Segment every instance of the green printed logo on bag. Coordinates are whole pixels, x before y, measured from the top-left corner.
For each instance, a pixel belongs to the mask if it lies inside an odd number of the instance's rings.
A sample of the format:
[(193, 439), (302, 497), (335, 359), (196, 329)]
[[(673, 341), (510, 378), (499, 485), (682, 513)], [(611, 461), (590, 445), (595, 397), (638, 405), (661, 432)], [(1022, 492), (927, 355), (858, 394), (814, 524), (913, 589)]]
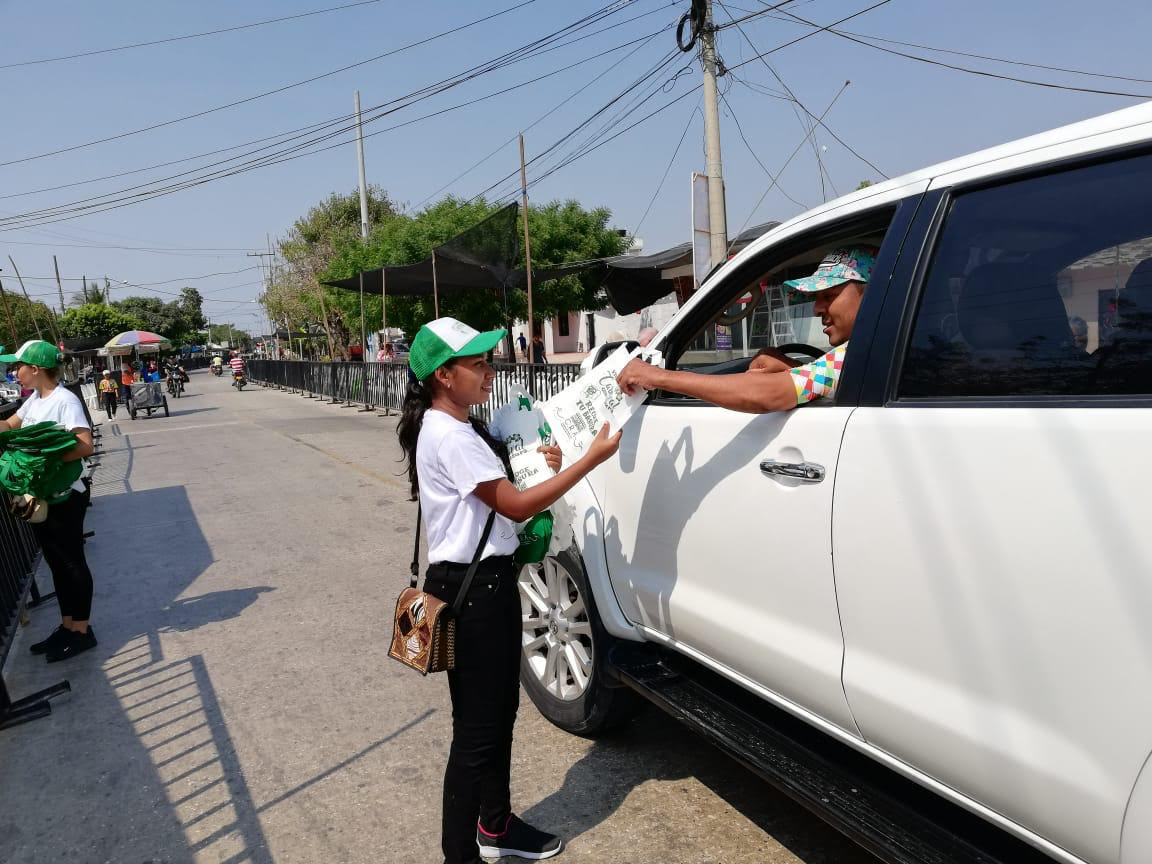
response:
[(551, 539), (553, 527), (553, 516), (550, 511), (546, 510), (528, 520), (519, 534), (520, 545), (514, 554), (514, 562), (520, 566), (542, 562), (546, 557)]

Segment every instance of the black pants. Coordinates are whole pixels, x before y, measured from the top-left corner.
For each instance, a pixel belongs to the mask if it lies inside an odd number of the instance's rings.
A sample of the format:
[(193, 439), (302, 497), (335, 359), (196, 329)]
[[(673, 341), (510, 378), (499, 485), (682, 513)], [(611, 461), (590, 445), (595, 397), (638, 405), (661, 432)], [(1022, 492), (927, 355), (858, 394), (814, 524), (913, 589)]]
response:
[[(476, 864), (480, 861), (476, 839), (477, 820), (494, 833), (502, 832), (510, 815), (510, 768), (513, 731), (519, 700), (519, 671), (521, 615), (513, 561), (510, 556), (482, 560), (456, 624), (455, 667), (448, 675), (453, 715), (453, 738), (444, 780), (442, 822), (442, 846), (447, 864)], [(424, 590), (449, 603), (454, 602), (468, 565), (463, 564), (435, 564), (428, 568)]]
[(86, 621), (90, 618), (93, 593), (93, 580), (84, 554), (83, 525), (91, 490), (86, 488), (84, 492), (74, 491), (64, 502), (51, 506), (44, 522), (31, 525), (52, 574), (61, 615), (79, 621)]
[(118, 401), (117, 400), (117, 394), (113, 391), (103, 391), (101, 395), (103, 406), (109, 419), (114, 418), (117, 412)]

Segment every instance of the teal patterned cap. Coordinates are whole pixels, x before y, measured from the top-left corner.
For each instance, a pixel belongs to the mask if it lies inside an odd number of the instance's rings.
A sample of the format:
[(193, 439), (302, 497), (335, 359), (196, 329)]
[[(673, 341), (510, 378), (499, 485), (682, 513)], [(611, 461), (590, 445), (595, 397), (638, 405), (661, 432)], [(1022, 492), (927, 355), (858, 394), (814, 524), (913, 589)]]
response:
[(869, 283), (878, 250), (874, 247), (841, 247), (827, 254), (813, 275), (799, 279), (785, 281), (784, 285), (794, 290), (807, 293), (819, 292), (852, 281)]

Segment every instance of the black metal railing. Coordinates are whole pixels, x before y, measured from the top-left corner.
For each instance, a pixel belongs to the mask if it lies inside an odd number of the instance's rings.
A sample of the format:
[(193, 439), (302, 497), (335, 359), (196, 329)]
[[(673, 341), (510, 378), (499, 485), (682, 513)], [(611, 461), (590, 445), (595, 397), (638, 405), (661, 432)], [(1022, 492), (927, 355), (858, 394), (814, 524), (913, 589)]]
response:
[[(358, 405), (364, 410), (400, 411), (408, 379), (407, 365), (403, 363), (375, 363), (254, 360), (248, 363), (249, 378), (255, 383), (296, 393), (309, 398), (323, 398), (333, 404)], [(491, 408), (505, 403), (516, 384), (540, 400), (548, 399), (580, 376), (579, 364), (529, 364), (495, 363), (496, 376), (492, 401), (477, 408), (477, 415), (489, 420)]]
[[(0, 730), (50, 714), (49, 698), (69, 689), (66, 681), (18, 700), (11, 699), (3, 679), (2, 670), (15, 637), (24, 601), (33, 585), (34, 576), (41, 557), (40, 548), (28, 523), (11, 515), (7, 507), (7, 493), (0, 491), (0, 513)], [(0, 409), (0, 419), (13, 412), (7, 405)]]

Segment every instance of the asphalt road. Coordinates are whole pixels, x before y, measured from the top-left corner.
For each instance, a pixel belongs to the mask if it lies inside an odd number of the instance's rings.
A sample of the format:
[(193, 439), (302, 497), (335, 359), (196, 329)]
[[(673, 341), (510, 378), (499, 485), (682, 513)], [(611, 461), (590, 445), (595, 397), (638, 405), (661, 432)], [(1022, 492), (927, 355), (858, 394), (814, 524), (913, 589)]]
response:
[[(440, 780), (449, 741), (450, 705), (443, 677), (422, 678), (386, 658), (391, 606), (406, 577), (414, 512), (400, 478), (393, 420), (258, 387), (237, 394), (226, 381), (199, 372), (170, 415), (103, 423), (104, 449), (88, 526), (97, 532), (87, 547), (97, 586), (93, 624), (101, 645), (83, 656), (49, 667), (26, 649), (55, 625), (55, 606), (32, 611), (32, 624), (19, 635), (4, 675), (16, 698), (67, 676), (74, 692), (56, 702), (52, 717), (0, 733), (0, 861), (15, 864), (54, 862), (326, 862), (438, 862)], [(525, 697), (518, 724), (513, 769), (513, 803), (527, 819), (564, 835), (569, 845), (559, 862), (651, 864), (862, 864), (875, 860), (692, 734), (653, 710), (611, 738), (588, 742), (548, 725)]]

